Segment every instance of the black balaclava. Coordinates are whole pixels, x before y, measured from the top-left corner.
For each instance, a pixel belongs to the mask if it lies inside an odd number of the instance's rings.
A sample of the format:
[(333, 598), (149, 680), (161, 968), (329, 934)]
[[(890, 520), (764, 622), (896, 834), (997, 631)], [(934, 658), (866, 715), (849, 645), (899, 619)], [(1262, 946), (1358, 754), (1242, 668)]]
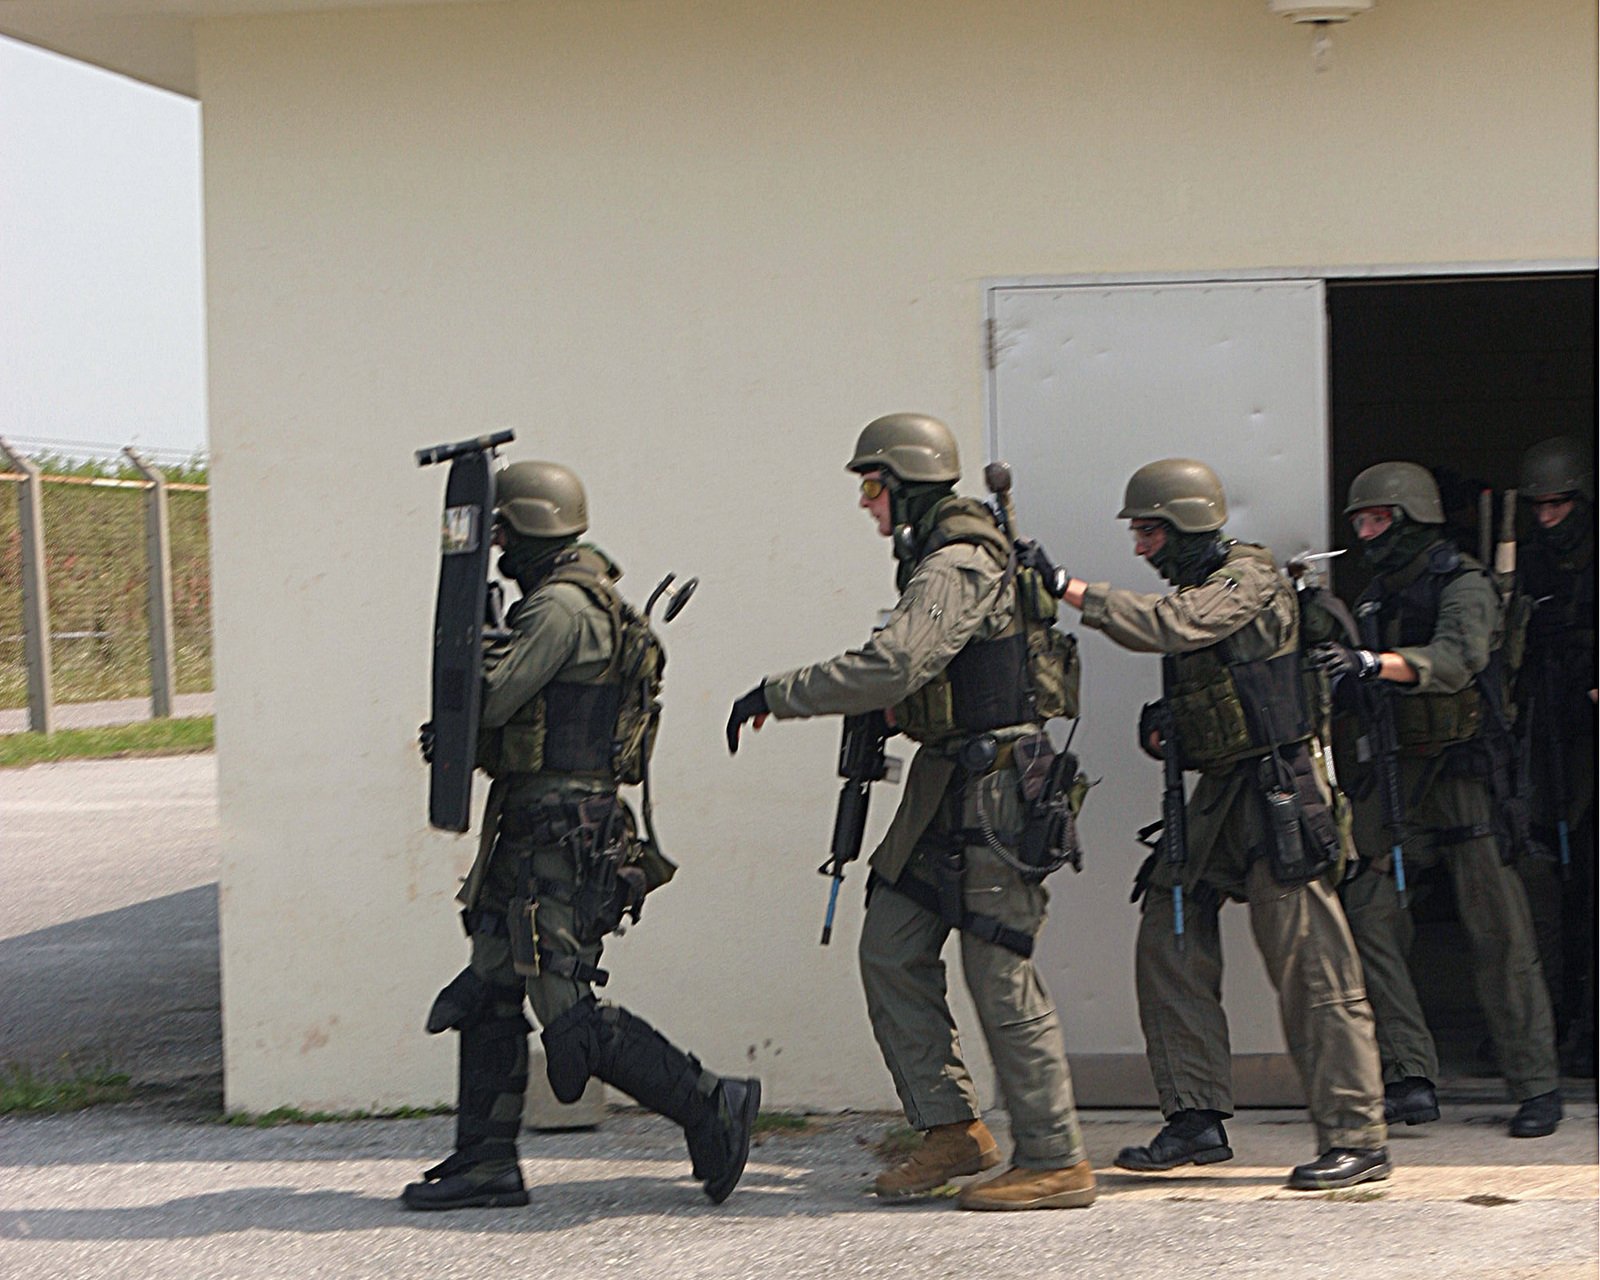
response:
[(1404, 566), (1423, 550), (1445, 536), (1443, 526), (1418, 523), (1412, 520), (1400, 508), (1394, 507), (1392, 525), (1382, 534), (1360, 544), (1363, 556), (1377, 572), (1391, 572)]
[(531, 590), (552, 566), (550, 562), (558, 553), (576, 544), (578, 535), (574, 534), (557, 537), (532, 537), (519, 534), (504, 524), (505, 544), (497, 566), (502, 575), (515, 581), (524, 592)]
[(1535, 532), (1536, 541), (1560, 561), (1573, 555), (1593, 533), (1594, 506), (1582, 493), (1573, 493), (1573, 508), (1564, 519), (1551, 529), (1537, 524)]
[(895, 482), (890, 487), (890, 509), (894, 556), (904, 565), (913, 567), (932, 530), (934, 510), (942, 500), (953, 495), (955, 482)]
[(1197, 533), (1182, 533), (1167, 521), (1167, 536), (1163, 547), (1147, 559), (1166, 581), (1178, 587), (1199, 585), (1225, 561), (1227, 553), (1227, 544), (1220, 530)]

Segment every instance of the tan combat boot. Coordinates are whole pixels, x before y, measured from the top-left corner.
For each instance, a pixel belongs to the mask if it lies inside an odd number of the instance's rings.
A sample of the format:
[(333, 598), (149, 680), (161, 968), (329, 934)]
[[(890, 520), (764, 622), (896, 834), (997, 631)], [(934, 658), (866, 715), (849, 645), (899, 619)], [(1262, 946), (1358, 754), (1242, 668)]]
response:
[(1088, 1207), (1094, 1202), (1097, 1192), (1094, 1172), (1086, 1159), (1066, 1168), (1043, 1170), (1026, 1169), (1013, 1166), (993, 1179), (965, 1187), (957, 1198), (959, 1208), (975, 1210), (1011, 1210)]
[(922, 1144), (902, 1163), (878, 1176), (874, 1185), (875, 1193), (884, 1199), (895, 1200), (915, 1198), (942, 1186), (953, 1178), (975, 1174), (995, 1166), (1000, 1160), (996, 1141), (981, 1119), (935, 1126), (925, 1132)]

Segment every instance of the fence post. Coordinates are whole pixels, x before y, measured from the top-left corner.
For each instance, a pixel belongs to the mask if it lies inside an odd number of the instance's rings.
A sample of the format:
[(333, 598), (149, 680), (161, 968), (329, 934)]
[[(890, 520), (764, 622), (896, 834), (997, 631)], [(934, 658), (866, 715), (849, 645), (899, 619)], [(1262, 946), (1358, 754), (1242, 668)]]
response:
[(0, 437), (0, 453), (24, 478), (19, 487), (18, 499), (22, 570), (22, 606), (30, 731), (47, 734), (53, 732), (53, 707), (48, 592), (44, 548), (42, 489), (39, 468)]
[(167, 481), (163, 473), (149, 464), (129, 446), (122, 450), (129, 461), (151, 485), (146, 493), (146, 548), (148, 571), (148, 621), (152, 718), (171, 717), (174, 686), (173, 634)]

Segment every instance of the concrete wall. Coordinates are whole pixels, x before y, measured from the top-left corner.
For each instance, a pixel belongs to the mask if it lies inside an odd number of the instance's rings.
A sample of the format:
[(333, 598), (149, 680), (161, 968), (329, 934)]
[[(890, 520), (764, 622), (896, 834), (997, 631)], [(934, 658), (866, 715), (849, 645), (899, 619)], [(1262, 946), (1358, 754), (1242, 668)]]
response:
[[(636, 600), (666, 569), (701, 575), (700, 595), (670, 630), (669, 706), (657, 764), (659, 827), (684, 869), (634, 932), (608, 949), (615, 994), (722, 1069), (760, 1070), (773, 1105), (891, 1105), (893, 1095), (865, 1024), (854, 966), (861, 874), (854, 869), (833, 948), (818, 949), (837, 724), (771, 725), (730, 762), (720, 739), (728, 701), (761, 675), (856, 644), (893, 593), (890, 564), (841, 468), (858, 425), (879, 412), (919, 407), (954, 423), (975, 481), (983, 432), (982, 280), (1034, 274), (1594, 257), (1596, 209), (1595, 9), (1589, 3), (1389, 2), (1336, 33), (1333, 69), (1314, 74), (1307, 35), (1252, 4), (922, 0), (839, 3), (552, 2), (203, 21), (196, 40), (205, 133), (228, 1099), (231, 1106), (421, 1104), (450, 1097), (453, 1045), (420, 1033), (425, 1005), (464, 955), (450, 900), (471, 846), (428, 830), (414, 728), (424, 716), (440, 474), (411, 466), (412, 448), (509, 424), (520, 432), (511, 457), (558, 457), (587, 478), (596, 537), (622, 561)], [(1120, 1001), (1115, 1033), (1076, 1051), (1138, 1053), (1125, 861), (1108, 857), (1080, 878), (1062, 877), (1044, 962), (1072, 1035), (1078, 973), (1095, 972)], [(1269, 1010), (1234, 1010), (1242, 1053), (1279, 1048)], [(1098, 474), (1091, 449), (1078, 462), (1087, 494), (1109, 503), (1124, 477)]]

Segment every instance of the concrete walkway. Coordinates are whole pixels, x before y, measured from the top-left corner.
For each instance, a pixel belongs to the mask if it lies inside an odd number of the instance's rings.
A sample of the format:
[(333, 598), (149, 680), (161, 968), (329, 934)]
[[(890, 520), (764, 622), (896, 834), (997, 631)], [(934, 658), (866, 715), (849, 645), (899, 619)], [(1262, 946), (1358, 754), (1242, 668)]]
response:
[[(138, 722), (151, 718), (151, 699), (145, 698), (62, 704), (54, 706), (54, 728), (59, 729), (98, 727)], [(214, 696), (212, 692), (174, 695), (173, 714), (176, 719), (207, 715), (213, 712)], [(29, 731), (27, 708), (0, 709), (0, 735)]]
[[(1309, 1155), (1309, 1129), (1299, 1113), (1249, 1112), (1227, 1123), (1237, 1158), (1230, 1163), (1157, 1175), (1103, 1172), (1100, 1201), (1089, 1210), (980, 1215), (958, 1211), (948, 1199), (887, 1207), (868, 1192), (879, 1163), (874, 1147), (898, 1117), (856, 1115), (823, 1119), (809, 1133), (768, 1135), (755, 1150), (743, 1183), (722, 1207), (711, 1206), (690, 1178), (680, 1134), (672, 1125), (637, 1112), (614, 1114), (595, 1132), (523, 1135), (523, 1168), (533, 1199), (527, 1208), (413, 1215), (395, 1204), (401, 1186), (450, 1149), (451, 1119), (369, 1121), (259, 1130), (166, 1119), (126, 1108), (53, 1118), (0, 1121), (0, 1275), (117, 1280), (186, 1276), (267, 1279), (290, 1276), (474, 1278), (523, 1275), (679, 1280), (707, 1277), (870, 1277), (874, 1280), (1005, 1277), (1262, 1277), (1572, 1279), (1597, 1275), (1596, 1107), (1585, 1102), (1553, 1138), (1518, 1142), (1504, 1135), (1510, 1107), (1447, 1107), (1444, 1121), (1394, 1135), (1395, 1177), (1344, 1193), (1293, 1193), (1281, 1186), (1286, 1168)], [(1155, 1119), (1146, 1113), (1089, 1112), (1084, 1117), (1090, 1155), (1103, 1168), (1121, 1145), (1147, 1141)]]

